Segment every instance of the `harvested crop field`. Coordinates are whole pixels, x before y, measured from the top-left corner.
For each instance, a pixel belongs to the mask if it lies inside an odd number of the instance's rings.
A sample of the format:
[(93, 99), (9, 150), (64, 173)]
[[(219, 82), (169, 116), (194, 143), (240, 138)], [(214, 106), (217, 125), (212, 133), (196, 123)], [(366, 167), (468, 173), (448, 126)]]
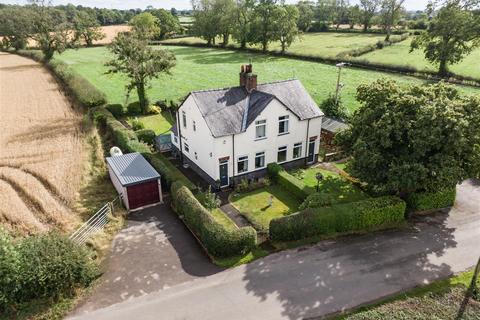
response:
[(81, 183), (82, 171), (86, 157), (82, 127), (82, 114), (74, 109), (62, 92), (52, 75), (39, 64), (29, 59), (12, 54), (0, 53), (0, 224), (15, 234), (23, 235), (47, 230), (53, 228), (64, 231), (70, 231), (79, 219), (73, 210)]

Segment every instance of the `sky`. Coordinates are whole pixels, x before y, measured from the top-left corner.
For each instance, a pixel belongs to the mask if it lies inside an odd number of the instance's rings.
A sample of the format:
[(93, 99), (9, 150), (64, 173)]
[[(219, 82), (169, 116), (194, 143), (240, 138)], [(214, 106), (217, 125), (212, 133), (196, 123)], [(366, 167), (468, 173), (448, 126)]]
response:
[[(122, 9), (140, 8), (143, 9), (149, 5), (151, 5), (156, 8), (164, 8), (168, 9), (174, 7), (178, 9), (191, 9), (191, 4), (190, 0), (116, 0), (52, 0), (53, 5), (66, 4), (71, 3), (75, 5), (81, 5), (90, 7), (94, 7)], [(404, 5), (407, 10), (421, 10), (425, 9), (428, 0), (406, 0)], [(0, 3), (11, 4), (26, 4), (28, 0), (0, 0)], [(287, 3), (296, 3), (298, 0), (286, 0)], [(351, 0), (351, 3), (355, 4), (359, 0)]]

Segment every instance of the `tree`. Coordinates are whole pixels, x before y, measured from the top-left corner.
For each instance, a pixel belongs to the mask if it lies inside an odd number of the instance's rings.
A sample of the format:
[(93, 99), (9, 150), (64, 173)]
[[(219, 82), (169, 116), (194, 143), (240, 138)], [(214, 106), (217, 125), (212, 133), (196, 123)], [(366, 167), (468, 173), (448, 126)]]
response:
[(442, 77), (448, 75), (448, 65), (458, 63), (475, 48), (480, 45), (480, 15), (463, 8), (459, 5), (454, 3), (449, 3), (440, 10), (430, 23), (427, 30), (415, 38), (411, 45), (411, 51), (422, 48), (426, 59), (431, 62), (439, 65), (439, 73)]
[(241, 48), (245, 48), (250, 39), (251, 25), (251, 20), (252, 20), (254, 4), (255, 0), (237, 0), (236, 4), (235, 17), (235, 25), (233, 29), (232, 34), (233, 38), (239, 43)]
[(307, 32), (310, 28), (312, 26), (312, 22), (314, 18), (314, 13), (313, 6), (312, 2), (308, 1), (299, 1), (297, 5), (297, 6), (299, 13), (298, 21), (297, 22), (298, 28), (300, 31)]
[(150, 13), (157, 18), (158, 24), (160, 30), (159, 35), (159, 39), (162, 40), (167, 38), (181, 31), (181, 26), (178, 17), (173, 15), (168, 11), (164, 9), (158, 9), (150, 12)]
[(228, 45), (229, 39), (232, 32), (234, 28), (235, 22), (235, 18), (236, 4), (234, 0), (214, 0), (213, 11), (217, 13), (216, 19), (214, 19), (218, 21), (217, 30), (218, 28), (218, 34), (222, 36), (222, 46)]
[(105, 33), (103, 33), (98, 22), (97, 22), (96, 18), (89, 14), (85, 11), (78, 11), (73, 19), (74, 35), (74, 42), (77, 43), (82, 39), (85, 43), (87, 47), (91, 47), (93, 45), (93, 41), (97, 41), (102, 39), (106, 37)]
[(361, 14), (360, 9), (358, 5), (356, 5), (348, 8), (348, 12), (347, 12), (350, 29), (354, 29), (355, 25), (360, 21)]
[(35, 40), (44, 55), (45, 62), (51, 60), (55, 52), (61, 53), (65, 51), (69, 44), (69, 38), (68, 36), (71, 26), (67, 21), (64, 11), (59, 10), (49, 6), (49, 3), (44, 0), (31, 0), (32, 6), (32, 31), (31, 38)]
[(27, 45), (29, 36), (31, 33), (31, 28), (32, 20), (31, 11), (28, 9), (16, 6), (8, 6), (0, 10), (0, 35), (3, 36), (2, 42), (5, 48), (13, 47), (15, 50), (24, 49)]
[(316, 12), (316, 18), (318, 22), (323, 23), (327, 25), (331, 25), (335, 19), (335, 1), (337, 0), (319, 0), (317, 1)]
[(369, 29), (371, 22), (372, 19), (375, 15), (379, 6), (380, 6), (380, 1), (382, 0), (360, 0), (361, 14), (361, 20), (363, 24), (363, 31), (365, 32)]
[(397, 194), (402, 196), (419, 191), (434, 191), (445, 188), (453, 188), (457, 184), (470, 177), (478, 177), (480, 173), (480, 96), (461, 97), (456, 89), (442, 83), (431, 85), (418, 85), (402, 88), (396, 82), (382, 79), (368, 85), (360, 85), (357, 90), (357, 99), (363, 105), (352, 117), (349, 129), (337, 135), (336, 142), (353, 156), (348, 168), (352, 175), (367, 183), (373, 191), (383, 194)]
[(390, 39), (391, 33), (393, 26), (397, 23), (400, 18), (401, 14), (403, 11), (403, 4), (406, 0), (383, 0), (381, 8), (381, 15), (384, 28), (386, 32), (386, 36), (385, 41), (389, 41)]
[(192, 28), (195, 35), (200, 37), (207, 41), (207, 45), (215, 44), (215, 38), (219, 32), (218, 26), (220, 22), (219, 20), (220, 16), (219, 13), (215, 12), (213, 5), (214, 5), (214, 0), (192, 0), (193, 16), (194, 20)]
[(298, 10), (295, 6), (291, 5), (285, 5), (281, 6), (277, 6), (274, 11), (274, 16), (276, 21), (276, 25), (274, 27), (274, 40), (278, 40), (281, 45), (281, 51), (283, 54), (286, 50), (295, 40), (298, 37), (299, 33), (297, 25), (298, 16), (299, 16)]
[(268, 48), (269, 43), (275, 40), (276, 35), (275, 30), (277, 23), (275, 16), (276, 4), (276, 0), (259, 0), (257, 4), (254, 9), (251, 31), (252, 36), (250, 42), (252, 44), (260, 44), (264, 52), (266, 52)]
[(349, 115), (347, 110), (341, 99), (341, 97), (338, 97), (338, 101), (336, 98), (334, 94), (330, 94), (328, 98), (327, 98), (321, 103), (320, 108), (324, 113), (326, 116), (343, 120), (347, 119)]
[(131, 19), (129, 23), (132, 27), (132, 31), (137, 34), (136, 36), (141, 38), (150, 40), (159, 35), (160, 34), (159, 21), (155, 16), (148, 12), (144, 12), (135, 16)]
[(127, 86), (127, 96), (131, 90), (136, 89), (143, 114), (148, 113), (148, 100), (146, 92), (146, 88), (150, 79), (158, 78), (161, 73), (168, 73), (171, 68), (175, 66), (176, 60), (174, 55), (168, 50), (157, 49), (155, 50), (148, 46), (149, 38), (145, 38), (144, 30), (140, 30), (140, 34), (135, 31), (131, 33), (122, 33), (118, 34), (109, 46), (109, 50), (114, 54), (115, 58), (105, 63), (109, 68), (108, 73), (123, 73), (128, 77), (130, 82)]
[(335, 25), (336, 27), (337, 31), (342, 23), (346, 23), (348, 22), (349, 12), (349, 1), (347, 0), (336, 0), (332, 2), (332, 15), (333, 21), (332, 21)]

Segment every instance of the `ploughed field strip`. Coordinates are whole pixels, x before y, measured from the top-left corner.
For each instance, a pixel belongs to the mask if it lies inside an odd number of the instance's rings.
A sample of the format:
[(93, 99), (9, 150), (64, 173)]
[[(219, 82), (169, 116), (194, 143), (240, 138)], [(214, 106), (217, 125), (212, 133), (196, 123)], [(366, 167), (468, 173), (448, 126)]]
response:
[(0, 223), (15, 234), (29, 234), (47, 230), (52, 227), (68, 232), (74, 226), (76, 219), (72, 209), (81, 183), (81, 172), (85, 155), (81, 127), (82, 115), (74, 110), (68, 100), (62, 93), (54, 78), (39, 63), (16, 55), (0, 53), (0, 172)]

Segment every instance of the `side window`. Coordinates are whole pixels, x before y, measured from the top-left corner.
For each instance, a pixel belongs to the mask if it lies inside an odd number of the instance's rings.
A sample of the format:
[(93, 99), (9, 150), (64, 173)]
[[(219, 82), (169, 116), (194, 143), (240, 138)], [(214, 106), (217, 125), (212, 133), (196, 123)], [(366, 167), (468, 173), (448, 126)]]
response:
[(278, 131), (279, 135), (284, 134), (290, 133), (289, 132), (289, 116), (287, 115), (285, 116), (283, 116), (279, 117), (279, 129)]
[(185, 111), (182, 111), (182, 117), (183, 127), (186, 128), (187, 126), (187, 119)]
[(189, 153), (189, 148), (188, 144), (184, 142), (183, 147), (184, 145), (184, 151), (188, 153)]
[(196, 123), (197, 122), (193, 121), (193, 131), (196, 131)]

